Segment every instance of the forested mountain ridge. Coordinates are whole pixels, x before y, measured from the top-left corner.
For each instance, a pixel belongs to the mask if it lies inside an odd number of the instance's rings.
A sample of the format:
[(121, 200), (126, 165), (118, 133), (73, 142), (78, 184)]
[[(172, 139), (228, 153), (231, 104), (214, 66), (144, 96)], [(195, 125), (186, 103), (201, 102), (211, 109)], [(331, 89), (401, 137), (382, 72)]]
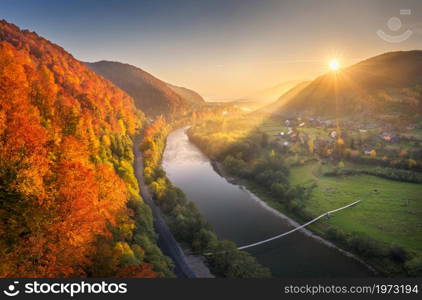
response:
[(282, 106), (282, 111), (289, 112), (307, 112), (314, 115), (329, 116), (371, 116), (385, 114), (396, 114), (405, 115), (409, 121), (413, 115), (420, 115), (422, 111), (422, 79), (420, 71), (422, 67), (422, 51), (415, 50), (413, 51), (401, 51), (385, 53), (362, 61), (349, 67), (344, 68), (334, 72), (329, 72), (315, 79), (286, 102), (285, 98), (280, 100), (285, 102)]
[(136, 109), (132, 98), (111, 83), (96, 74), (60, 47), (39, 36), (35, 33), (23, 30), (3, 20), (0, 24), (0, 251), (2, 259), (0, 263), (0, 277), (37, 277), (126, 276), (154, 277), (170, 274), (168, 262), (155, 244), (151, 213), (139, 196), (139, 190), (132, 168), (133, 157), (131, 137), (141, 128), (142, 113)]
[(152, 117), (163, 115), (167, 118), (171, 119), (184, 114), (191, 110), (191, 103), (185, 99), (171, 88), (164, 82), (139, 68), (131, 65), (118, 62), (103, 61), (92, 63), (86, 63), (93, 71), (109, 80), (133, 97), (136, 107), (144, 111), (147, 116)]
[(187, 88), (174, 85), (167, 83), (168, 86), (175, 92), (185, 100), (194, 106), (200, 106), (206, 103), (205, 102), (205, 101), (200, 94), (193, 90)]

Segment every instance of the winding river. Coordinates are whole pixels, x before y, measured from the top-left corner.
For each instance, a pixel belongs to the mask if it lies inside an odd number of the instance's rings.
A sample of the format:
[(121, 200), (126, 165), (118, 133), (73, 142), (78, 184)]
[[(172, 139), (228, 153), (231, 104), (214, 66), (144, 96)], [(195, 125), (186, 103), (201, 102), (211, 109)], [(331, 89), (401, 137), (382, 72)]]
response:
[[(214, 170), (208, 158), (194, 145), (189, 141), (185, 132), (187, 128), (182, 128), (172, 132), (168, 137), (163, 159), (163, 166), (169, 178), (173, 183), (184, 191), (189, 200), (195, 203), (204, 217), (211, 225), (219, 238), (231, 240), (240, 246), (262, 240), (287, 231), (293, 228), (292, 221), (270, 208), (258, 198), (243, 187), (230, 183)], [(361, 277), (370, 276), (371, 272), (362, 264), (329, 244), (314, 236), (308, 231), (299, 231), (275, 241), (249, 249), (247, 251), (254, 255), (261, 264), (270, 268), (275, 277)]]

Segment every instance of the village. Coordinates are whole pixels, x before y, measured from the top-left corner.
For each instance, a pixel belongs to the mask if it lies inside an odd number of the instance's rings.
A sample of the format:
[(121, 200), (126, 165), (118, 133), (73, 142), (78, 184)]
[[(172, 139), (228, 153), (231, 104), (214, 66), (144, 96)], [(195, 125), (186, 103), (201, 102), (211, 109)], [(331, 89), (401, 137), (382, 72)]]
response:
[(293, 118), (274, 118), (260, 126), (260, 130), (271, 136), (273, 141), (286, 151), (298, 152), (318, 155), (323, 158), (338, 159), (351, 159), (358, 162), (418, 171), (422, 171), (422, 129), (416, 123), (401, 127), (387, 122), (374, 121), (365, 123), (349, 120), (324, 119), (319, 117), (305, 117), (297, 116)]

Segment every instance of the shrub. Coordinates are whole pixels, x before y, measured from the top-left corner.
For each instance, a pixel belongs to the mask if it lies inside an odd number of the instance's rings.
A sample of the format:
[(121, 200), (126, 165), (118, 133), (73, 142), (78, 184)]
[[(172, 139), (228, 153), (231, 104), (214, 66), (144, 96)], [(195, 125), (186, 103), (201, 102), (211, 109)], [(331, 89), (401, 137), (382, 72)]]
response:
[(391, 245), (389, 251), (389, 255), (392, 259), (393, 260), (399, 263), (402, 263), (406, 261), (408, 256), (407, 252), (401, 247), (397, 245)]
[(346, 238), (345, 234), (341, 231), (335, 228), (331, 227), (327, 230), (326, 234), (328, 239), (334, 241), (343, 242), (347, 239)]
[(381, 243), (378, 242), (366, 236), (362, 236), (357, 234), (352, 234), (348, 241), (349, 245), (358, 253), (363, 256), (368, 257), (383, 257), (387, 256), (386, 250)]
[(420, 277), (422, 276), (422, 258), (421, 256), (417, 256), (410, 260), (405, 263), (405, 267), (409, 276)]

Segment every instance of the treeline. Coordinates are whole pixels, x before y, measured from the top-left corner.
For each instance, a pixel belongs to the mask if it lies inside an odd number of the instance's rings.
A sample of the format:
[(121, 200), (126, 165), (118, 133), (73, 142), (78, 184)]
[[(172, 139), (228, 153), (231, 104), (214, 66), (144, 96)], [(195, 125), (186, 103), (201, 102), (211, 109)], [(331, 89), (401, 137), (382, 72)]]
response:
[(335, 168), (334, 170), (323, 173), (323, 175), (328, 176), (354, 175), (359, 175), (363, 174), (367, 175), (371, 175), (393, 180), (405, 182), (416, 183), (422, 183), (422, 174), (408, 170), (389, 168), (375, 167), (377, 168)]
[(212, 273), (217, 276), (221, 277), (240, 278), (254, 278), (269, 277), (270, 273), (268, 269), (263, 267), (256, 262), (255, 258), (246, 252), (237, 250), (236, 245), (228, 241), (220, 241), (213, 232), (208, 223), (203, 219), (194, 203), (187, 200), (183, 192), (179, 189), (171, 184), (160, 164), (161, 157), (164, 150), (166, 138), (171, 127), (162, 119), (157, 119), (144, 130), (144, 138), (140, 146), (144, 157), (144, 172), (145, 180), (154, 196), (154, 200), (165, 214), (168, 220), (169, 226), (177, 240), (197, 254), (206, 254), (213, 253), (210, 255), (205, 255), (208, 264)]
[(132, 137), (141, 129), (142, 113), (136, 110), (132, 99), (109, 82), (95, 74), (61, 48), (30, 32), (0, 20), (0, 251), (2, 259), (0, 263), (0, 277), (77, 277), (94, 276), (157, 277), (171, 274), (168, 261), (157, 248), (153, 231), (151, 213), (142, 201), (133, 173)]
[(345, 248), (357, 254), (361, 257), (371, 262), (375, 265), (382, 266), (382, 270), (385, 275), (398, 274), (406, 274), (407, 276), (418, 277), (422, 276), (422, 257), (414, 252), (408, 251), (398, 245), (392, 244), (388, 245), (371, 238), (360, 233), (346, 233), (339, 229), (330, 226), (325, 232), (325, 236), (329, 239), (341, 245)]
[(407, 151), (401, 151), (403, 155), (398, 154), (393, 158), (390, 154), (390, 158), (385, 155), (377, 155), (376, 151), (372, 150), (370, 155), (364, 155), (360, 154), (358, 150), (349, 149), (345, 149), (340, 155), (333, 158), (340, 159), (344, 159), (356, 163), (381, 167), (399, 169), (408, 170), (414, 172), (422, 172), (422, 166), (420, 158), (416, 156), (419, 155), (417, 150), (411, 152), (414, 158), (405, 156), (409, 156)]

